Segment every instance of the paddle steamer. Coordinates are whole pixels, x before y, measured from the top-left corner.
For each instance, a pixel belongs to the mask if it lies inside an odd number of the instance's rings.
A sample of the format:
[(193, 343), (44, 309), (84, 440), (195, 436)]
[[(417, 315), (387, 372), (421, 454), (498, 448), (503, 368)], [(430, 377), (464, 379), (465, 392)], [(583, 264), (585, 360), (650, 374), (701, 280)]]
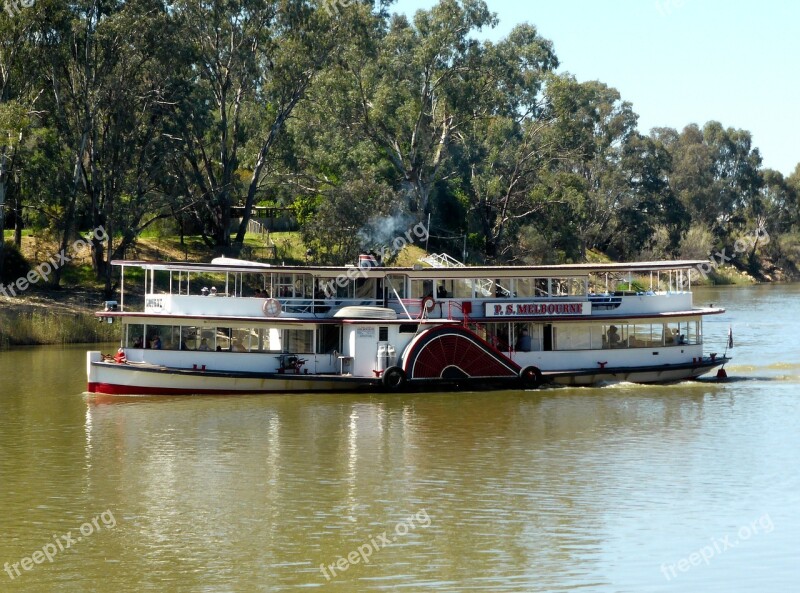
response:
[[(220, 394), (282, 392), (472, 388), (534, 388), (546, 383), (589, 385), (612, 381), (673, 382), (697, 377), (730, 360), (715, 353), (704, 354), (702, 318), (724, 312), (720, 307), (693, 307), (690, 269), (706, 262), (685, 261), (537, 266), (464, 266), (445, 256), (433, 256), (410, 268), (380, 267), (371, 256), (361, 256), (358, 266), (276, 266), (223, 258), (204, 264), (145, 261), (115, 261), (122, 270), (121, 298), (96, 314), (101, 321), (121, 323), (121, 348), (116, 357), (88, 351), (88, 392), (111, 394)], [(124, 291), (133, 281), (144, 288), (137, 299)]]

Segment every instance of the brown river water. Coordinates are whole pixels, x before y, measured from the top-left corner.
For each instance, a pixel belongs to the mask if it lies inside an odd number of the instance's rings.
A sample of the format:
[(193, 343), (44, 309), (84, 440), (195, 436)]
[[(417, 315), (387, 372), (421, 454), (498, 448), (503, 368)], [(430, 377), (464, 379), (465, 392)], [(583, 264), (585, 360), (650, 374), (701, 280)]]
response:
[(630, 385), (495, 392), (151, 398), (99, 398), (85, 394), (85, 346), (28, 348), (0, 353), (0, 592), (200, 592), (205, 593), (309, 591), (506, 592), (704, 592), (799, 591), (800, 583), (800, 285), (699, 289), (694, 302), (727, 306), (728, 313), (707, 320), (704, 336), (710, 350), (723, 351), (729, 324), (736, 340), (727, 382), (702, 381), (659, 386)]

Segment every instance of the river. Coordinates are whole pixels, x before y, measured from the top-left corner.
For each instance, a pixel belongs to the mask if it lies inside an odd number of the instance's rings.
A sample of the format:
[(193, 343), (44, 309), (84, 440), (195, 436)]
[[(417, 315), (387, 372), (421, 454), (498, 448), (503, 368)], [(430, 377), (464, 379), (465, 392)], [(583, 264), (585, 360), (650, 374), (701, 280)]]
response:
[(200, 592), (207, 593), (295, 591), (522, 592), (589, 591), (594, 592), (795, 591), (800, 577), (800, 285), (697, 289), (694, 303), (724, 305), (728, 311), (705, 322), (705, 342), (722, 352), (730, 324), (735, 342), (728, 382), (701, 381), (662, 386), (617, 385), (608, 387), (479, 393), (198, 397), (109, 399), (85, 395), (85, 347), (19, 349), (0, 353), (0, 592)]

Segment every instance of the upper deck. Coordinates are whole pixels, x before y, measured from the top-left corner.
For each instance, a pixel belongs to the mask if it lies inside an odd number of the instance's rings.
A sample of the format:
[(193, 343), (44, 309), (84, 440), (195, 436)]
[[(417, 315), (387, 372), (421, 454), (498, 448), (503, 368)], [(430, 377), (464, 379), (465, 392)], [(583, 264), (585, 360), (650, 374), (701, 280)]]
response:
[[(141, 270), (137, 283), (144, 281), (144, 306), (138, 312), (154, 316), (305, 320), (329, 319), (345, 306), (377, 306), (393, 309), (401, 320), (426, 318), (439, 319), (545, 319), (627, 317), (720, 312), (716, 309), (693, 309), (690, 270), (705, 262), (698, 260), (600, 264), (573, 264), (542, 266), (380, 267), (276, 266), (221, 258), (209, 264), (148, 261), (115, 261), (123, 270), (121, 311), (131, 313), (125, 306), (125, 271), (132, 268)], [(273, 299), (281, 304), (276, 309)]]

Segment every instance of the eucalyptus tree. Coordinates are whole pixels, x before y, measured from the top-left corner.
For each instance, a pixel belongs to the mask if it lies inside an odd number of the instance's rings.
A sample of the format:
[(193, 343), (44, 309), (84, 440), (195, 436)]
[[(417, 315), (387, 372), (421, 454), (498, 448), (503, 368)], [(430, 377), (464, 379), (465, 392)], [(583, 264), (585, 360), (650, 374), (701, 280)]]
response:
[(554, 161), (545, 179), (551, 195), (557, 199), (554, 207), (559, 216), (553, 223), (570, 227), (562, 236), (578, 238), (580, 258), (585, 259), (588, 249), (608, 247), (615, 232), (615, 215), (630, 189), (629, 182), (621, 166), (624, 145), (636, 132), (637, 117), (630, 103), (622, 100), (617, 90), (597, 81), (580, 83), (570, 76), (561, 76), (548, 85), (548, 100), (554, 113), (553, 124), (551, 132), (563, 148), (564, 156)]
[(668, 146), (673, 158), (673, 172), (670, 177), (671, 184), (694, 221), (711, 228), (718, 238), (725, 239), (735, 227), (745, 224), (747, 213), (757, 199), (762, 182), (760, 170), (761, 158), (758, 149), (753, 147), (750, 133), (744, 130), (725, 128), (718, 122), (711, 121), (701, 128), (695, 124), (687, 125), (678, 136), (670, 139)]
[(384, 30), (376, 29), (374, 40), (363, 47), (361, 53), (351, 52), (337, 66), (350, 82), (339, 102), (352, 105), (350, 126), (354, 135), (368, 138), (392, 166), (401, 189), (406, 195), (408, 208), (420, 220), (430, 211), (431, 191), (437, 183), (453, 177), (458, 170), (452, 159), (454, 146), (471, 122), (492, 112), (494, 106), (489, 99), (497, 89), (491, 84), (498, 81), (497, 68), (508, 68), (510, 64), (495, 64), (492, 71), (485, 70), (493, 65), (487, 61), (485, 47), (472, 35), (486, 27), (492, 27), (498, 22), (483, 0), (443, 0), (428, 10), (418, 10), (411, 21), (403, 15), (394, 14)]
[(534, 190), (540, 179), (540, 173), (568, 151), (560, 137), (552, 133), (556, 113), (547, 94), (548, 80), (552, 83), (558, 79), (550, 73), (559, 65), (550, 42), (540, 36), (534, 26), (523, 24), (514, 28), (508, 36), (496, 44), (485, 43), (483, 47), (483, 67), (470, 77), (471, 86), (481, 89), (474, 101), (484, 110), (475, 113), (472, 122), (460, 135), (463, 140), (459, 148), (468, 180), (466, 184), (470, 210), (484, 237), (484, 255), (490, 259), (497, 257), (508, 258), (516, 242), (514, 238), (517, 229), (545, 208), (545, 201), (538, 199)]
[(190, 67), (194, 89), (192, 100), (180, 106), (183, 125), (180, 136), (183, 158), (182, 168), (175, 173), (187, 194), (199, 205), (197, 216), (204, 224), (204, 236), (209, 244), (224, 248), (230, 246), (231, 207), (242, 204), (244, 212), (234, 240), (237, 245), (243, 241), (252, 208), (266, 180), (268, 161), (297, 105), (301, 102), (312, 82), (347, 36), (355, 10), (332, 11), (324, 0), (316, 4), (298, 0), (178, 0), (173, 7), (180, 26), (181, 40), (189, 45), (192, 56)]
[[(60, 144), (72, 155), (73, 166), (61, 174), (68, 179), (68, 190), (61, 193), (61, 248), (65, 255), (79, 220), (97, 230), (92, 236), (92, 263), (108, 294), (112, 292), (111, 259), (119, 257), (149, 223), (168, 214), (164, 194), (158, 190), (171, 145), (166, 137), (167, 121), (180, 97), (183, 83), (176, 76), (171, 64), (181, 59), (181, 49), (169, 41), (176, 38), (167, 6), (159, 0), (134, 0), (127, 2), (108, 2), (101, 0), (88, 0), (57, 8), (41, 37), (52, 47), (40, 57), (44, 79), (49, 88), (48, 121), (57, 132)], [(61, 271), (59, 267), (54, 281), (59, 284)]]
[(35, 27), (35, 16), (32, 11), (15, 9), (10, 4), (5, 11), (0, 12), (0, 275), (2, 274), (5, 243), (4, 234), (7, 209), (13, 198), (17, 205), (16, 212), (20, 212), (19, 203), (18, 170), (20, 166), (21, 155), (31, 123), (31, 118), (37, 96), (35, 80), (35, 73), (31, 71), (28, 56), (29, 46)]

